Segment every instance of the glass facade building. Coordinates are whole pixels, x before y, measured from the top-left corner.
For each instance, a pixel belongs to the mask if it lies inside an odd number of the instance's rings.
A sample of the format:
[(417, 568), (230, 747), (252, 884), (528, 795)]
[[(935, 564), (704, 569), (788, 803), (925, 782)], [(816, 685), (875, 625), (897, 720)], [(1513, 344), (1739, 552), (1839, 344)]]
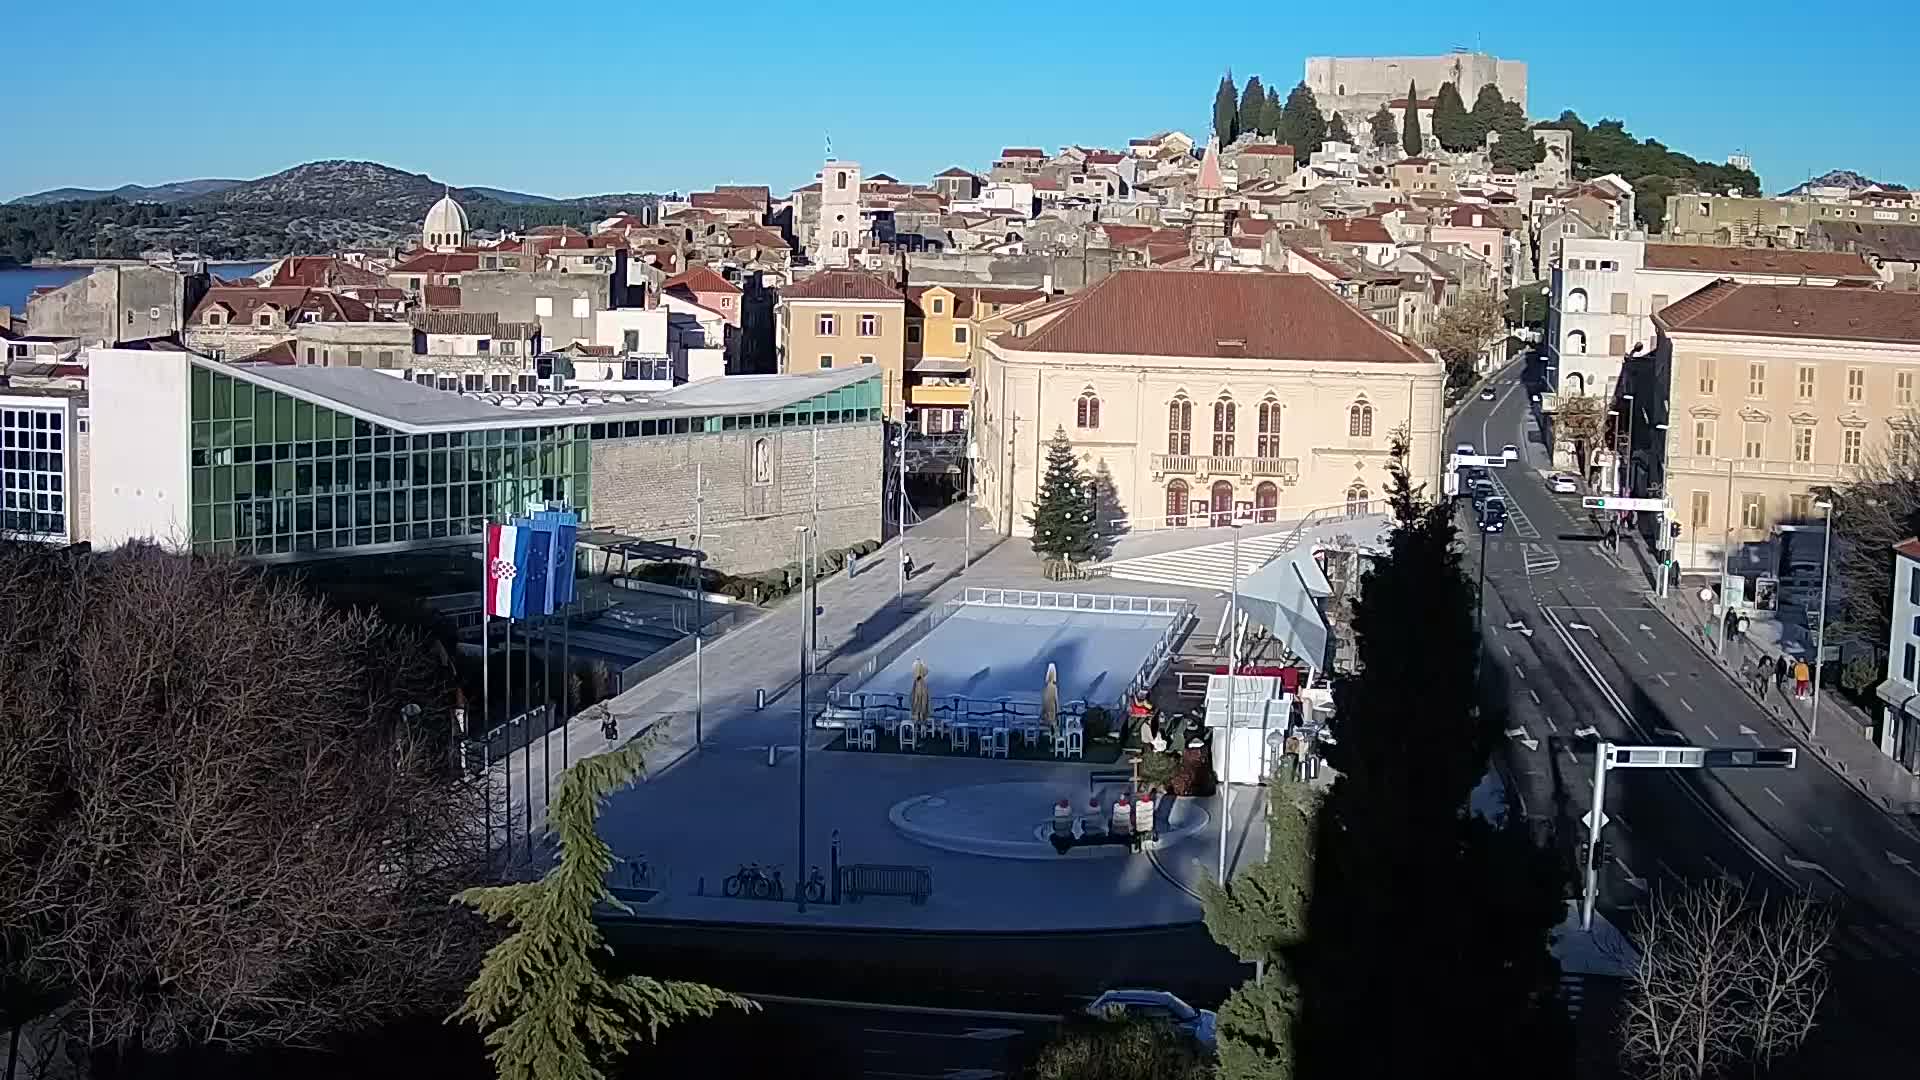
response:
[(70, 537), (67, 482), (70, 447), (66, 403), (52, 400), (43, 406), (10, 400), (0, 411), (0, 534), (18, 538), (64, 542)]
[(544, 418), (540, 408), (500, 410), (500, 422), (431, 425), (431, 430), (409, 432), (284, 392), (267, 372), (254, 381), (231, 368), (194, 362), (189, 373), (191, 546), (195, 552), (288, 557), (347, 549), (478, 540), (487, 521), (502, 521), (552, 503), (566, 503), (592, 525), (591, 448), (600, 441), (670, 437), (800, 426), (878, 422), (881, 411), (880, 379), (872, 377), (761, 411), (735, 411), (739, 405), (664, 398), (654, 406), (563, 406)]

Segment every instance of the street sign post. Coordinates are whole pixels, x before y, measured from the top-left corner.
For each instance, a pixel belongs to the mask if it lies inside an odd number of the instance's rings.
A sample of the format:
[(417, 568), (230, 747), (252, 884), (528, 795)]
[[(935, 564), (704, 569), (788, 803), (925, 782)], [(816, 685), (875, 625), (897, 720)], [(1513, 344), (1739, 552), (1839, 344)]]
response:
[(1664, 513), (1668, 509), (1664, 500), (1655, 498), (1641, 498), (1617, 496), (1587, 496), (1582, 499), (1583, 508), (1593, 510), (1630, 511)]

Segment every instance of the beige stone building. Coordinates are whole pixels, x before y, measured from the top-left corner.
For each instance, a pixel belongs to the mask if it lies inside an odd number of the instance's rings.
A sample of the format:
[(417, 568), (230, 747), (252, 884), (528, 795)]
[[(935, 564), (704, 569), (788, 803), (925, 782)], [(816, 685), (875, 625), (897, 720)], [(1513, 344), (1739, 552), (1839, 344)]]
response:
[(1438, 361), (1372, 321), (1319, 282), (1301, 274), (1120, 270), (1078, 295), (1039, 301), (1003, 314), (1011, 327), (983, 343), (975, 383), (978, 502), (1003, 534), (1026, 534), (1048, 441), (1058, 430), (1068, 433), (1088, 470), (1110, 475), (1120, 507), (1134, 529), (1222, 525), (1233, 522), (1290, 520), (1324, 507), (1361, 511), (1384, 496), (1390, 449), (1396, 432), (1406, 433), (1414, 478), (1437, 492), (1441, 467), (1444, 369)]
[[(1819, 286), (1743, 284), (1723, 279), (1662, 310), (1654, 318), (1662, 338), (1655, 356), (1666, 378), (1668, 430), (1649, 439), (1636, 432), (1634, 442), (1656, 452), (1664, 440), (1665, 486), (1681, 528), (1675, 551), (1684, 568), (1717, 570), (1731, 542), (1736, 571), (1744, 560), (1766, 570), (1764, 550), (1782, 524), (1819, 522), (1815, 488), (1845, 483), (1879, 453), (1910, 454), (1916, 434), (1906, 420), (1920, 402), (1920, 294)], [(1662, 413), (1658, 407), (1645, 420), (1657, 423)]]
[(778, 307), (776, 345), (779, 373), (792, 374), (867, 364), (877, 365), (883, 373), (883, 406), (887, 417), (897, 416), (902, 401), (906, 329), (906, 297), (902, 291), (878, 275), (864, 271), (826, 269), (783, 289)]

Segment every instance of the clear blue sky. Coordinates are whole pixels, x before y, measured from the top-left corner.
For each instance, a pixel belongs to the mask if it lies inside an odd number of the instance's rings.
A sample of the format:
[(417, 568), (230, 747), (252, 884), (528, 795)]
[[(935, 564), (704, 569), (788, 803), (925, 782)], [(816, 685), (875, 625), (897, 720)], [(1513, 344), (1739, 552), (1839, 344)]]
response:
[(1433, 54), (1463, 44), (1529, 63), (1531, 115), (1619, 116), (1635, 134), (1712, 161), (1745, 147), (1770, 192), (1832, 167), (1920, 185), (1920, 141), (1912, 137), (1911, 91), (1899, 86), (1920, 35), (1920, 4), (1886, 4), (1833, 21), (1783, 0), (1755, 0), (1721, 9), (1634, 0), (1562, 10), (1538, 3), (1387, 5), (1115, 3), (1092, 9), (979, 0), (958, 5), (840, 0), (825, 4), (446, 3), (430, 0), (280, 6), (210, 0), (190, 5), (68, 2), (19, 4), (4, 17), (10, 41), (0, 156), (0, 199), (58, 186), (106, 187), (204, 177), (252, 178), (316, 158), (372, 159), (448, 181), (559, 195), (698, 188), (718, 182), (766, 182), (779, 192), (810, 181), (829, 131), (838, 155), (909, 180), (955, 164), (983, 167), (1001, 145), (1119, 144), (1168, 126), (1204, 134), (1214, 85), (1224, 67), (1287, 88), (1300, 79), (1305, 55)]

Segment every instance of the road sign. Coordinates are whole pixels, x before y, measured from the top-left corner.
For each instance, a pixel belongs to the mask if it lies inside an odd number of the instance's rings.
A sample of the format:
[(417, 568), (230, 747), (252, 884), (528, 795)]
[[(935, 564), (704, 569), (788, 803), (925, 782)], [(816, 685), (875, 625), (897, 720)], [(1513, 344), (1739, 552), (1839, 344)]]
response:
[(1507, 459), (1502, 456), (1470, 455), (1457, 453), (1450, 455), (1449, 464), (1452, 468), (1471, 466), (1498, 468), (1504, 469), (1508, 464)]
[(1583, 508), (1595, 510), (1662, 512), (1668, 508), (1662, 499), (1644, 498), (1632, 498), (1616, 496), (1587, 496), (1582, 499)]

